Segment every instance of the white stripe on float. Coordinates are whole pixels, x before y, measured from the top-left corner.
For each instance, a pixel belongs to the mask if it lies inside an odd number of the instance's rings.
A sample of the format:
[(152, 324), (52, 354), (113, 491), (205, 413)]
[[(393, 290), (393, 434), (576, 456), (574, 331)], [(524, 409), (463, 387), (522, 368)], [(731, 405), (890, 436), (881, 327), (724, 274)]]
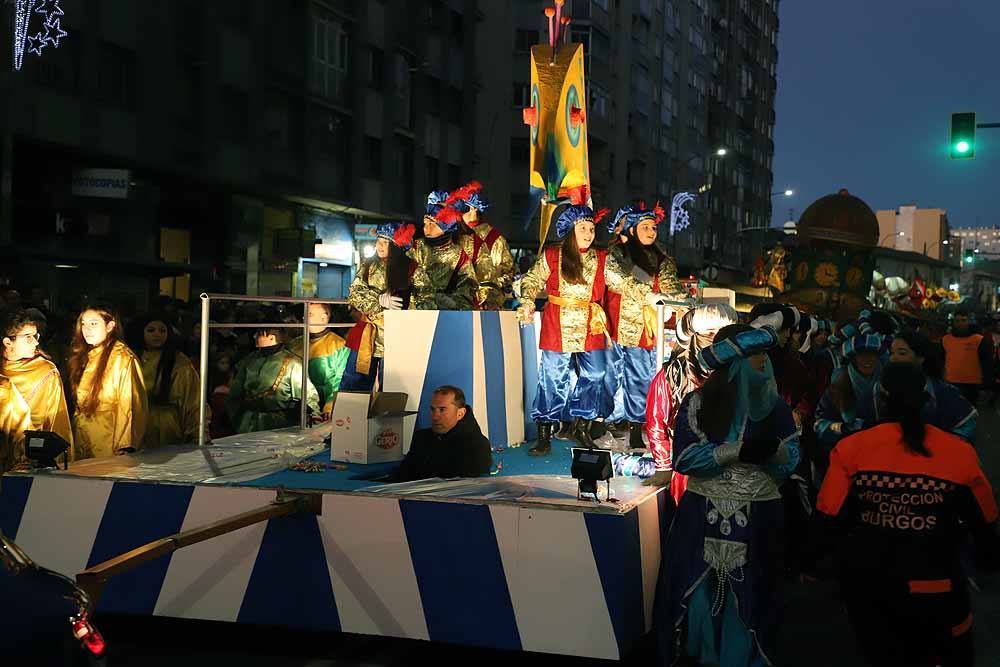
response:
[(428, 640), (428, 631), (398, 499), (326, 494), (323, 498), (323, 514), (318, 520), (335, 599), (343, 632)]
[(482, 312), (471, 313), (473, 323), (472, 332), (472, 376), (473, 380), (472, 395), (472, 402), (474, 415), (484, 435), (489, 439), (488, 403), (486, 392), (486, 373), (483, 347), (482, 322)]
[(38, 564), (72, 578), (86, 568), (114, 482), (105, 480), (75, 479), (70, 477), (38, 475), (34, 477), (15, 541)]
[[(267, 524), (262, 522), (179, 550), (173, 554), (154, 611), (154, 615), (231, 622), (236, 622)], [(195, 486), (181, 529), (185, 531), (225, 518), (267, 505), (274, 500), (274, 491), (245, 488), (227, 488)]]
[(583, 514), (575, 511), (543, 510), (491, 505), (490, 509), (523, 650), (615, 660), (620, 658), (615, 634)]
[[(438, 319), (438, 311), (385, 311), (384, 348), (384, 391), (404, 392), (408, 394), (407, 410), (416, 411), (419, 407), (423, 385)], [(416, 421), (416, 415), (404, 417), (404, 453), (408, 451)]]
[[(660, 522), (658, 494), (653, 494), (643, 501), (638, 507), (639, 537), (640, 541), (643, 587), (645, 631), (649, 632), (652, 628), (653, 608), (661, 559)], [(668, 493), (663, 488), (658, 493)]]
[(525, 412), (523, 382), (523, 363), (520, 336), (520, 328), (515, 311), (500, 312), (500, 326), (504, 360), (504, 371), (507, 432), (507, 444), (515, 444), (525, 441)]

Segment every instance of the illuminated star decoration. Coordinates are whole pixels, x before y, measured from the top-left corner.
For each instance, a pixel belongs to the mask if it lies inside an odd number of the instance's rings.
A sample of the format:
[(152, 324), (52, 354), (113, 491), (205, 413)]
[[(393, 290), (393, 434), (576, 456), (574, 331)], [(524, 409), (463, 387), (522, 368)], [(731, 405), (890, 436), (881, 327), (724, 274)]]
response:
[[(69, 34), (61, 28), (61, 17), (65, 15), (59, 4), (59, 0), (15, 0), (14, 53), (14, 70), (20, 70), (23, 63), (23, 57), (25, 52), (41, 55), (44, 48), (51, 45), (55, 48), (59, 48), (60, 40)], [(33, 36), (29, 33), (31, 21), (33, 14), (40, 14), (44, 17), (43, 21), (44, 33), (37, 31)]]
[(674, 196), (671, 206), (670, 219), (670, 235), (682, 230), (689, 226), (690, 222), (689, 211), (683, 207), (686, 203), (692, 202), (696, 199), (696, 195), (688, 192), (680, 192)]

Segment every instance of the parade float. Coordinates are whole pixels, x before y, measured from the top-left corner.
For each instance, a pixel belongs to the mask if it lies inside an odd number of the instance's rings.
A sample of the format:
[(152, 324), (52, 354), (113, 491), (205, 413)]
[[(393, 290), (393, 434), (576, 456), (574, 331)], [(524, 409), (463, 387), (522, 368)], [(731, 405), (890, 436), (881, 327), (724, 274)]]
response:
[[(578, 480), (570, 477), (570, 444), (561, 440), (548, 457), (533, 459), (525, 455), (525, 410), (537, 381), (537, 326), (520, 327), (513, 312), (393, 311), (385, 316), (384, 392), (396, 398), (392, 412), (379, 413), (377, 395), (362, 418), (341, 417), (335, 404), (332, 421), (310, 428), (304, 406), (299, 427), (237, 435), (202, 444), (172, 446), (5, 475), (0, 492), (0, 529), (43, 566), (77, 579), (104, 612), (220, 621), (425, 640), (619, 660), (650, 627), (667, 508), (666, 493), (629, 476), (612, 479), (600, 499), (580, 499)], [(541, 202), (540, 241), (567, 190), (588, 184), (583, 45), (569, 43), (569, 21), (561, 0), (548, 9), (549, 41), (531, 48), (532, 105), (523, 112), (532, 147), (530, 184)], [(494, 471), (488, 477), (386, 484), (395, 463), (368, 464), (333, 459), (331, 441), (366, 433), (364, 440), (398, 463), (414, 429), (429, 425), (428, 408), (433, 388), (445, 384), (464, 385), (474, 415), (493, 446)], [(202, 406), (206, 401), (208, 343), (211, 303), (220, 299), (270, 301), (268, 297), (202, 295)], [(300, 326), (307, 337), (309, 304), (323, 300), (283, 299), (304, 313)], [(304, 348), (302, 370), (304, 386), (310, 346)]]

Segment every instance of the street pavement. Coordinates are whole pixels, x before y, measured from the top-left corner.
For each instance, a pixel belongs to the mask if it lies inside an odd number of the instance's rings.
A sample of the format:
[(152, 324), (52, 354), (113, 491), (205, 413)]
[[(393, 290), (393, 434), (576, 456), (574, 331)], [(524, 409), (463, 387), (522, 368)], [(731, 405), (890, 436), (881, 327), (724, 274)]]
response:
[[(391, 667), (416, 664), (465, 664), (515, 662), (520, 667), (585, 667), (609, 664), (599, 661), (534, 654), (513, 654), (496, 651), (402, 640), (300, 632), (217, 623), (150, 618), (107, 617), (99, 619), (109, 644), (109, 667), (132, 665), (147, 667), (202, 667), (235, 664), (245, 667), (305, 667), (366, 666)], [(836, 587), (828, 582), (806, 585), (794, 584), (789, 592), (776, 660), (778, 667), (861, 667), (866, 664), (859, 656), (847, 616), (837, 599)], [(982, 590), (972, 594), (977, 652), (976, 667), (996, 667), (1000, 662), (1000, 576), (976, 576)], [(995, 408), (980, 406), (978, 448), (984, 469), (995, 489), (1000, 488), (1000, 415)], [(655, 663), (653, 647), (648, 639), (624, 659), (625, 664), (646, 666)]]

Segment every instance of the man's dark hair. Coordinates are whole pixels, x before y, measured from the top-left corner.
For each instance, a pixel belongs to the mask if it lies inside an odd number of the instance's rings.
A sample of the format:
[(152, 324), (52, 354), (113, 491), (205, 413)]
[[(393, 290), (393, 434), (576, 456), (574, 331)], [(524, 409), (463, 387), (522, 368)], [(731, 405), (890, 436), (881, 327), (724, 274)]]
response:
[(436, 388), (433, 392), (433, 394), (450, 394), (456, 407), (459, 408), (465, 408), (467, 404), (464, 392), (460, 388), (450, 385), (443, 385)]

